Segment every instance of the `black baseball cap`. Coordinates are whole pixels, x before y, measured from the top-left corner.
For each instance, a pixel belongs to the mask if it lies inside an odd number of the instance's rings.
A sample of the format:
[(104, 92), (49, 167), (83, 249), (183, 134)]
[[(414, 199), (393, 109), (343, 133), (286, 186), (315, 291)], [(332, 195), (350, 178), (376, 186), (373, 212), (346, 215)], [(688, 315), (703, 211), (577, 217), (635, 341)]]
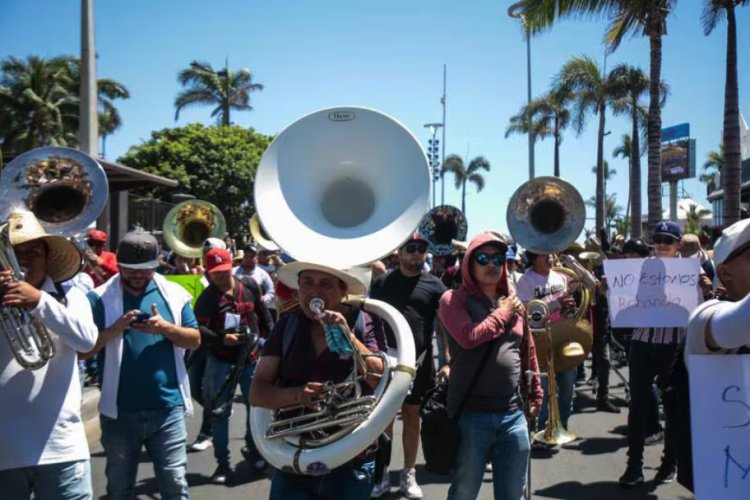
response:
[(151, 233), (141, 230), (137, 230), (126, 233), (119, 242), (117, 249), (117, 258), (118, 266), (130, 269), (153, 269), (157, 268), (159, 264), (158, 257), (158, 243), (155, 237)]

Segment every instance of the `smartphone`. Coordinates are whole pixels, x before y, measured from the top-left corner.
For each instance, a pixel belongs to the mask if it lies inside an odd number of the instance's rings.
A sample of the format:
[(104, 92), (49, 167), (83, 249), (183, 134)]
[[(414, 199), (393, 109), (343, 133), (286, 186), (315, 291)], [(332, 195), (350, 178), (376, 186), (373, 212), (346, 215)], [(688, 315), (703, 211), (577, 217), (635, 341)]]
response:
[(146, 321), (151, 317), (150, 313), (144, 312), (140, 312), (131, 323), (142, 323)]

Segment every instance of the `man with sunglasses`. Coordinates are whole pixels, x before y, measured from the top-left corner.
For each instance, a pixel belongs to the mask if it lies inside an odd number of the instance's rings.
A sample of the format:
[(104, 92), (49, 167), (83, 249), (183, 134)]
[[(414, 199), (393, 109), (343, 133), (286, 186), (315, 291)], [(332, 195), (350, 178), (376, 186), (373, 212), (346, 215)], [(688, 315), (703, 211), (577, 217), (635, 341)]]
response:
[[(550, 256), (527, 251), (526, 256), (529, 267), (517, 282), (517, 296), (525, 304), (534, 299), (542, 300), (550, 306), (550, 322), (560, 321), (563, 312), (575, 307), (575, 299), (571, 296), (567, 276), (552, 269)], [(577, 375), (577, 368), (556, 374), (561, 422), (566, 429), (572, 411), (575, 382)], [(544, 396), (537, 423), (539, 429), (543, 430), (546, 426), (548, 415), (547, 381), (545, 377), (542, 381)], [(545, 448), (543, 444), (539, 442), (531, 444), (536, 448)], [(541, 368), (546, 371), (546, 366)]]
[(87, 263), (85, 269), (86, 273), (90, 275), (96, 288), (101, 285), (113, 276), (118, 273), (117, 259), (115, 253), (104, 250), (108, 237), (106, 232), (95, 229), (90, 229), (87, 234), (87, 243), (90, 250), (84, 253)]
[[(644, 445), (646, 436), (647, 417), (652, 403), (652, 387), (655, 377), (663, 395), (665, 385), (671, 376), (673, 360), (681, 342), (685, 339), (686, 329), (681, 327), (655, 327), (653, 328), (635, 328), (630, 342), (629, 363), (629, 384), (631, 396), (628, 419), (628, 461), (625, 473), (620, 477), (619, 482), (622, 487), (632, 487), (644, 481), (642, 470)], [(665, 400), (664, 449), (660, 466), (654, 477), (656, 483), (671, 483), (676, 478), (677, 448), (674, 432), (673, 412)], [(654, 258), (676, 258), (680, 256), (681, 227), (675, 221), (665, 220), (656, 224), (651, 241)], [(710, 280), (703, 274), (699, 285), (703, 290), (705, 297), (710, 291)]]
[[(415, 469), (420, 433), (420, 417), (419, 413), (422, 397), (435, 383), (435, 368), (433, 363), (432, 340), (440, 297), (447, 289), (440, 279), (425, 270), (428, 246), (427, 240), (416, 231), (400, 248), (398, 252), (400, 263), (399, 267), (376, 278), (371, 285), (370, 294), (372, 298), (387, 302), (403, 314), (413, 332), (417, 357), (421, 361), (410, 393), (402, 406), (404, 462), (404, 468), (401, 474), (400, 489), (406, 498), (422, 498), (422, 491), (415, 479)], [(383, 480), (373, 490), (373, 497), (378, 497), (389, 492), (390, 488), (389, 476), (386, 469), (383, 474)], [(395, 345), (393, 338), (389, 337), (388, 345)], [(392, 435), (392, 426), (387, 432)]]

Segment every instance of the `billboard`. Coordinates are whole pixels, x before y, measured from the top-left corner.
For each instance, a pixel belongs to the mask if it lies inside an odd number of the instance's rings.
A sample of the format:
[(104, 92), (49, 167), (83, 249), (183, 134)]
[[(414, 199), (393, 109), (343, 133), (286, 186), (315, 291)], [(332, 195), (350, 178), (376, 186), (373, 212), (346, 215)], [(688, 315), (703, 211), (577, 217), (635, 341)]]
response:
[(689, 138), (689, 124), (685, 123), (672, 127), (662, 129), (661, 134), (662, 141), (661, 148), (662, 163), (661, 168), (662, 182), (674, 182), (688, 178), (695, 177), (695, 140)]

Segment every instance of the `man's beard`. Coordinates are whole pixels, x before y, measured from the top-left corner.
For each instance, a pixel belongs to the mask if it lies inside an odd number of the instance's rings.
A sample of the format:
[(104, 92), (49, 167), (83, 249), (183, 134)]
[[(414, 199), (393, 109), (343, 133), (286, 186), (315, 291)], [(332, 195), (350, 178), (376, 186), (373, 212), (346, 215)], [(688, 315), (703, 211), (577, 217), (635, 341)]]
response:
[(414, 263), (405, 259), (401, 262), (401, 266), (407, 270), (408, 271), (413, 273), (420, 272), (421, 272), (424, 267), (424, 264), (420, 262), (421, 263)]
[(121, 280), (123, 285), (128, 289), (135, 292), (140, 292), (144, 290), (149, 283), (150, 279), (145, 279), (141, 278), (136, 281), (143, 282), (142, 286), (136, 287), (133, 282), (136, 280), (126, 279), (121, 274)]

